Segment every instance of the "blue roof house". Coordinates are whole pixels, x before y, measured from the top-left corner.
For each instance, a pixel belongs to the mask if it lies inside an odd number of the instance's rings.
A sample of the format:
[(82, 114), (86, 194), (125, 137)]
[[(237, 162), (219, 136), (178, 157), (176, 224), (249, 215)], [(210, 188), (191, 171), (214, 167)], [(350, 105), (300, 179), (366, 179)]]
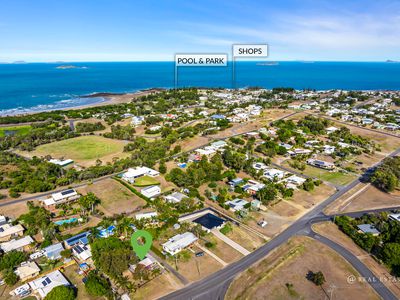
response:
[(64, 249), (62, 243), (58, 243), (49, 246), (43, 249), (44, 251), (44, 255), (49, 259), (53, 260), (61, 258), (61, 254), (60, 254)]
[(79, 243), (81, 243), (85, 245), (89, 243), (88, 236), (91, 234), (89, 233), (91, 232), (87, 231), (74, 236), (64, 241), (66, 246), (66, 247), (70, 248)]

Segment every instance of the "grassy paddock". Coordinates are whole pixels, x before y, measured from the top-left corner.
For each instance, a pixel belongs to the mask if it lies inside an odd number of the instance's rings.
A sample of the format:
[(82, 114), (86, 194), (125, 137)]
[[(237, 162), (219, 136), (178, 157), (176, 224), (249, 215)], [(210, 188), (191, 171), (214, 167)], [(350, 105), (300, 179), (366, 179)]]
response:
[(5, 127), (0, 127), (0, 137), (4, 137), (5, 136), (7, 131), (11, 131), (15, 132), (16, 135), (23, 135), (27, 134), (31, 130), (31, 126), (29, 125), (25, 125), (21, 126), (17, 126)]
[(65, 157), (78, 162), (92, 161), (97, 159), (109, 161), (114, 156), (120, 157), (126, 155), (122, 153), (125, 143), (121, 141), (106, 138), (99, 136), (90, 136), (84, 136), (63, 140), (39, 146), (35, 150), (30, 153), (30, 156), (36, 155), (37, 156), (41, 156), (50, 155), (55, 158)]

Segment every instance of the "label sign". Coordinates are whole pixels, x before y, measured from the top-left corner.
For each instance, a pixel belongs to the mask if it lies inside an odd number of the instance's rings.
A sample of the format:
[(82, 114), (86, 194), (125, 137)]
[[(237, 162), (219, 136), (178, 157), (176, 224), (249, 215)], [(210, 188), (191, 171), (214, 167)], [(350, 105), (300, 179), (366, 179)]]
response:
[(233, 56), (236, 57), (267, 57), (268, 55), (268, 45), (266, 44), (237, 44), (233, 45)]
[(176, 54), (175, 57), (175, 63), (176, 67), (193, 66), (227, 66), (227, 54)]

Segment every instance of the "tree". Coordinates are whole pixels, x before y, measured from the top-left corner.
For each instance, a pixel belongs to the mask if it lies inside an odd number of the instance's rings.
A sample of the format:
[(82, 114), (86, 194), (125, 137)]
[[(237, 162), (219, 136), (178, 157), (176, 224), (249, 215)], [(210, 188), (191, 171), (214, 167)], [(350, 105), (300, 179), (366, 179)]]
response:
[(16, 284), (18, 280), (18, 278), (16, 274), (14, 272), (12, 268), (9, 268), (11, 269), (7, 269), (3, 274), (4, 276), (4, 280), (7, 285), (12, 286)]
[(76, 294), (74, 290), (70, 287), (61, 285), (63, 286), (58, 286), (53, 288), (47, 295), (44, 299), (45, 300), (72, 300), (76, 299)]
[(64, 249), (64, 250), (60, 252), (60, 255), (65, 258), (70, 258), (72, 254), (72, 253), (70, 249)]
[(381, 252), (381, 256), (386, 265), (393, 266), (400, 266), (400, 244), (398, 243), (386, 243), (383, 247), (382, 251)]
[(81, 196), (78, 202), (81, 207), (87, 212), (90, 208), (92, 212), (93, 212), (95, 205), (99, 204), (100, 202), (100, 200), (94, 193), (90, 192), (87, 195), (83, 196)]
[(27, 259), (27, 254), (23, 252), (17, 251), (12, 251), (5, 254), (1, 257), (0, 258), (0, 271), (3, 270), (8, 269), (12, 269)]
[(161, 161), (160, 162), (159, 167), (159, 171), (161, 174), (165, 174), (167, 172), (167, 168), (164, 160), (163, 160)]
[(277, 195), (277, 190), (275, 186), (271, 183), (269, 183), (263, 188), (257, 192), (257, 196), (260, 201), (264, 204), (267, 204), (275, 199)]
[(307, 178), (305, 182), (303, 184), (303, 189), (306, 191), (310, 191), (314, 190), (314, 183), (312, 179), (311, 178)]
[(96, 272), (95, 271), (91, 271), (88, 275), (85, 284), (86, 291), (91, 295), (94, 296), (103, 296), (107, 295), (111, 293), (111, 286), (108, 280), (100, 275)]
[(326, 281), (324, 276), (322, 272), (321, 271), (315, 272), (309, 271), (307, 275), (307, 279), (311, 281), (316, 285), (319, 286), (323, 285)]

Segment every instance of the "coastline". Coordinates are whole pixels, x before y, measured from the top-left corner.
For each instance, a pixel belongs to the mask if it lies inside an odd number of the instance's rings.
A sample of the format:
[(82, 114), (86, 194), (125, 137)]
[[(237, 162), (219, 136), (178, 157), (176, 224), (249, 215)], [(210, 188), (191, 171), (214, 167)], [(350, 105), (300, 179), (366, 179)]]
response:
[[(139, 90), (134, 92), (122, 93), (113, 93), (103, 92), (95, 93), (87, 95), (80, 96), (73, 99), (63, 100), (72, 102), (75, 99), (83, 99), (88, 98), (93, 99), (97, 99), (97, 101), (91, 103), (65, 107), (36, 109), (32, 108), (18, 108), (10, 110), (7, 110), (3, 113), (0, 109), (0, 117), (13, 116), (28, 115), (35, 114), (43, 112), (58, 111), (77, 110), (86, 108), (103, 106), (110, 105), (115, 105), (124, 103), (128, 103), (140, 97), (159, 92), (165, 89), (162, 88), (149, 88), (151, 89)], [(11, 111), (16, 113), (7, 113)]]

